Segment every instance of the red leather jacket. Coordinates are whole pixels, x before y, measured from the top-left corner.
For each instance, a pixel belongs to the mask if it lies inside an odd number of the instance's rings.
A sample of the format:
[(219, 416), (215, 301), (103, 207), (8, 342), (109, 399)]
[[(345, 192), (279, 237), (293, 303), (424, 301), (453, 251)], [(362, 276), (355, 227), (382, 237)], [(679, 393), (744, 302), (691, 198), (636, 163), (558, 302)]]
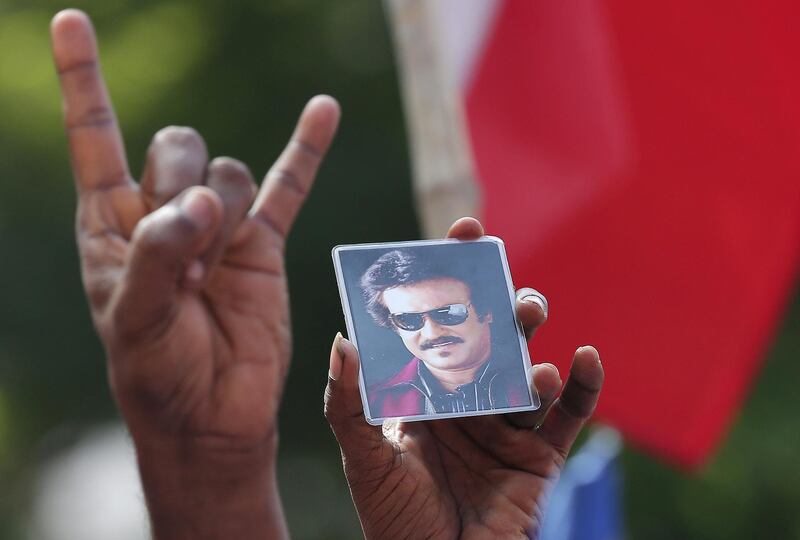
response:
[(483, 368), (474, 382), (463, 386), (469, 394), (465, 400), (462, 395), (454, 397), (454, 393), (446, 392), (418, 358), (412, 358), (402, 369), (388, 380), (372, 386), (368, 391), (370, 403), (370, 413), (373, 418), (382, 418), (451, 412), (497, 409), (529, 405), (530, 401), (525, 374), (521, 366), (496, 365), (491, 359)]

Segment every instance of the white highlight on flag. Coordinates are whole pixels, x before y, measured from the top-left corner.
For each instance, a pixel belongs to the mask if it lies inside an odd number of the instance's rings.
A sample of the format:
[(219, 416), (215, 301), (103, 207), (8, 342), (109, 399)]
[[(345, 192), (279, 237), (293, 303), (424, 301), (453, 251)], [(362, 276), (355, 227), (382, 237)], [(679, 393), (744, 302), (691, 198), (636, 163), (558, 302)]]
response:
[(463, 92), (468, 88), (474, 70), (474, 66), (480, 55), (486, 42), (486, 35), (492, 28), (498, 9), (501, 4), (499, 0), (437, 0), (431, 4), (436, 25), (440, 32), (441, 53), (444, 66), (449, 70), (452, 80), (456, 82)]

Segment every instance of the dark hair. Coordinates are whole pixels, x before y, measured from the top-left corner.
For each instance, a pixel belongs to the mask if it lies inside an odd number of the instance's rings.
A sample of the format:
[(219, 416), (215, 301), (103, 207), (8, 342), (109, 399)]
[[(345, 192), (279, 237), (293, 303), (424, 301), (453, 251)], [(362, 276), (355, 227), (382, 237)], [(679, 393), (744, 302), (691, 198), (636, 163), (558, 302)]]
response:
[(362, 275), (360, 282), (367, 310), (378, 325), (391, 328), (389, 317), (390, 313), (382, 301), (382, 294), (385, 290), (402, 285), (408, 285), (433, 279), (450, 278), (458, 280), (466, 284), (470, 291), (472, 303), (479, 317), (483, 318), (491, 310), (489, 292), (478, 284), (478, 271), (481, 261), (476, 261), (472, 264), (460, 264), (459, 260), (446, 256), (443, 252), (431, 249), (421, 256), (419, 248), (409, 248), (402, 250), (394, 250), (381, 255)]

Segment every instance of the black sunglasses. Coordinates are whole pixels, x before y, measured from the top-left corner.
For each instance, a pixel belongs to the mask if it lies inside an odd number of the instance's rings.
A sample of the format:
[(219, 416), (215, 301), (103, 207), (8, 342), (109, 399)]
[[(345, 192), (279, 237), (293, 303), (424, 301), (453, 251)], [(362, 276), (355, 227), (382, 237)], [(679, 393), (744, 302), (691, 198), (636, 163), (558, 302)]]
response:
[(442, 307), (423, 312), (395, 313), (389, 315), (389, 319), (395, 327), (408, 331), (416, 331), (424, 327), (426, 317), (438, 324), (446, 326), (453, 326), (461, 324), (468, 318), (469, 314), (468, 309), (470, 305), (460, 304), (451, 304)]

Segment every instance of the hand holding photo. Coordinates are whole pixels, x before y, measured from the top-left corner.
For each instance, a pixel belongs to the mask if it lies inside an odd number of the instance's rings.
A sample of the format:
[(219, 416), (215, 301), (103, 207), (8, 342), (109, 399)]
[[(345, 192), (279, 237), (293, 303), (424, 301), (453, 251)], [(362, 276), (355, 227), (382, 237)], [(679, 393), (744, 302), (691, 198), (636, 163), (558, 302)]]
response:
[(524, 333), (514, 315), (514, 292), (502, 243), (498, 238), (484, 237), (474, 241), (448, 240), (341, 246), (334, 248), (333, 257), (349, 335), (359, 351), (361, 360), (360, 387), (367, 421), (376, 425), (388, 418), (419, 420), (536, 410), (540, 401), (528, 382), (527, 370), (530, 365)]

